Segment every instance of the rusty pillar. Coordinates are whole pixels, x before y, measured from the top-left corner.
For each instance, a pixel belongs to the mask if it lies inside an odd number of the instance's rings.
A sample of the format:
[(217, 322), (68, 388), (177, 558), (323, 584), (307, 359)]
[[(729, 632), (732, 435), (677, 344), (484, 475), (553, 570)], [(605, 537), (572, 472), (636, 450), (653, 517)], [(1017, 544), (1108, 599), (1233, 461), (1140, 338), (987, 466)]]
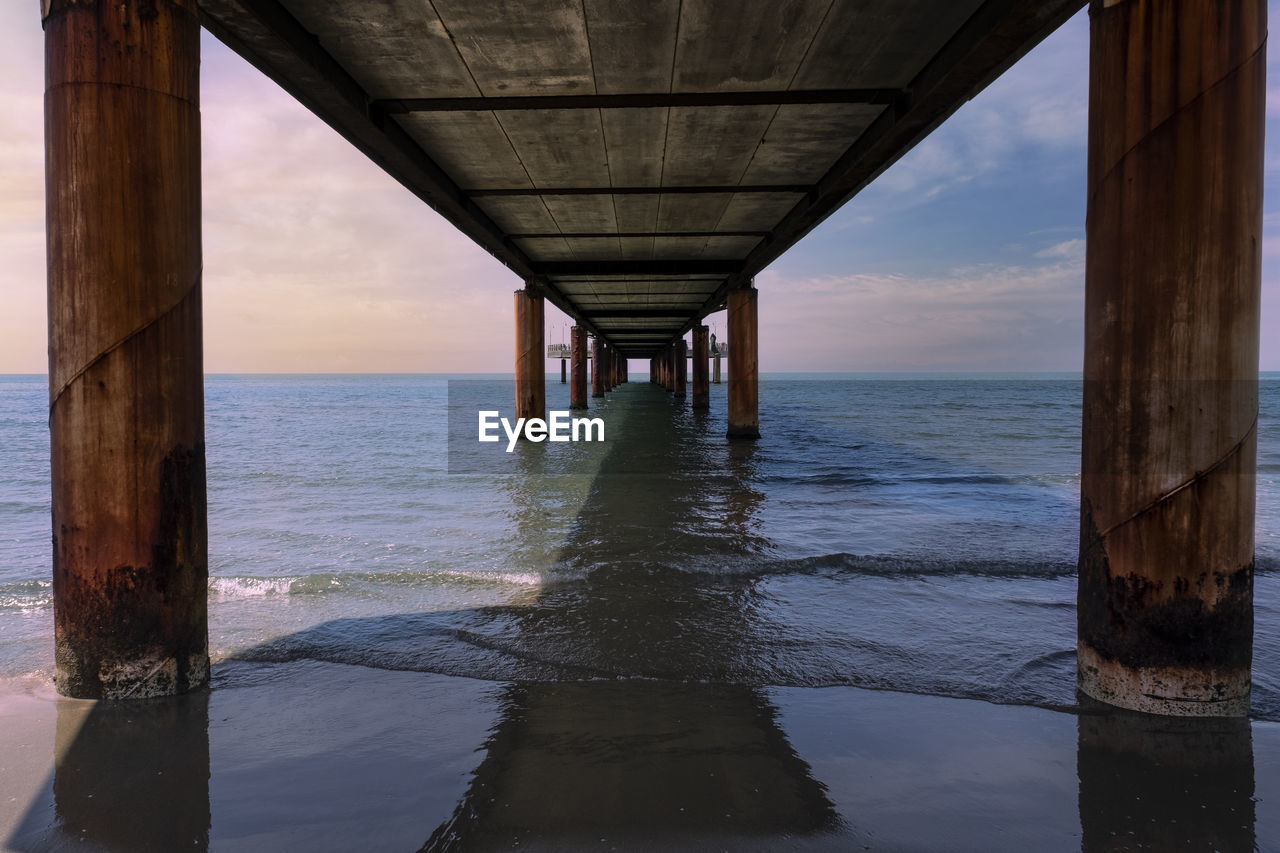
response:
[(44, 3), (49, 361), (54, 620), (57, 691), (69, 697), (117, 699), (176, 694), (203, 686), (208, 682), (207, 625), (207, 534), (202, 351), (199, 29), (196, 0), (100, 3), (53, 1)]
[(668, 391), (675, 393), (678, 375), (676, 347), (674, 343), (667, 346), (667, 372), (668, 376), (666, 386)]
[(604, 358), (604, 344), (598, 336), (593, 336), (591, 340), (592, 354), (591, 353), (592, 368), (591, 372), (592, 392), (591, 397), (600, 398), (604, 396), (604, 381), (602, 371), (602, 365)]
[(713, 369), (712, 384), (721, 384), (721, 355), (715, 354), (713, 361)]
[(687, 391), (687, 361), (686, 343), (682, 338), (674, 344), (674, 354), (675, 371), (674, 392), (676, 399), (685, 400)]
[(546, 382), (544, 332), (544, 298), (535, 286), (530, 285), (523, 289), (515, 291), (515, 389), (517, 418), (545, 418), (545, 386)]
[(759, 438), (758, 417), (757, 290), (752, 287), (730, 291), (728, 295), (727, 337), (733, 351), (730, 355), (728, 371), (728, 438)]
[(708, 358), (709, 354), (709, 328), (705, 325), (696, 325), (693, 330), (692, 377), (692, 403), (695, 408), (702, 409), (709, 408)]
[(1183, 716), (1233, 716), (1248, 712), (1253, 624), (1253, 575), (1266, 19), (1265, 0), (1147, 0), (1113, 3), (1092, 4), (1084, 385), (1078, 613), (1078, 674), (1082, 692), (1111, 704), (1145, 712)]
[(561, 376), (560, 378), (561, 384), (566, 384), (567, 380), (567, 360), (561, 357), (560, 362), (560, 372)]
[(570, 385), (570, 409), (588, 409), (587, 397), (588, 393), (587, 383), (587, 329), (580, 325), (575, 325), (571, 328), (570, 337), (570, 346), (572, 383)]
[(612, 347), (606, 344), (603, 349), (602, 377), (605, 392), (611, 392), (613, 389), (613, 352)]

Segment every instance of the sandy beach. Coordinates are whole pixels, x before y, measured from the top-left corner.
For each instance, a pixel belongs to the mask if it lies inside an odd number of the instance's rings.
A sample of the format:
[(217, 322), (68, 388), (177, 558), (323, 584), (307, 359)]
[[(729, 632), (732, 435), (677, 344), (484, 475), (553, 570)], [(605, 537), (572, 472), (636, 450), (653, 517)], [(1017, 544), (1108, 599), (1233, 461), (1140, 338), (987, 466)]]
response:
[(1173, 721), (1107, 711), (1075, 713), (853, 688), (767, 689), (644, 681), (512, 684), (312, 662), (261, 665), (232, 662), (218, 667), (213, 690), (188, 697), (113, 706), (57, 698), (48, 684), (31, 683), (0, 702), (1, 834), (6, 850), (406, 850), (575, 849), (616, 850), (1272, 850), (1280, 848), (1280, 725), (1267, 722)]

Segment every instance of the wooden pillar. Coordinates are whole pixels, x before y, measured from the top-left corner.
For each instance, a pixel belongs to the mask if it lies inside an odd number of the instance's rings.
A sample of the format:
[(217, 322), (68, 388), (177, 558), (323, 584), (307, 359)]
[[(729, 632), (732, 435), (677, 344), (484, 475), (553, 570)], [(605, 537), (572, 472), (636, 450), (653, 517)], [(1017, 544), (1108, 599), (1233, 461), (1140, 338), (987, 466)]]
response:
[(727, 337), (732, 350), (729, 361), (728, 402), (728, 438), (759, 438), (758, 417), (757, 290), (751, 287), (733, 290), (728, 293)]
[(692, 377), (692, 403), (694, 408), (701, 409), (709, 408), (709, 386), (708, 369), (709, 347), (709, 328), (705, 325), (696, 325), (693, 329)]
[(532, 283), (521, 290), (515, 291), (515, 389), (517, 418), (545, 418), (545, 378), (544, 315), (544, 298)]
[(1084, 693), (1114, 705), (1151, 713), (1186, 716), (1240, 716), (1248, 712), (1252, 646), (1254, 531), (1266, 18), (1265, 0), (1133, 0), (1111, 4), (1095, 0), (1091, 8), (1091, 39), (1085, 343), (1078, 617), (1078, 681)]
[(713, 360), (713, 373), (712, 384), (721, 384), (721, 357), (717, 352)]
[(685, 400), (687, 391), (687, 366), (688, 362), (686, 348), (686, 343), (682, 337), (674, 344), (675, 362), (675, 373), (674, 394), (677, 399)]
[(678, 370), (676, 362), (676, 348), (674, 343), (667, 346), (667, 370), (668, 374), (667, 387), (667, 391), (675, 393), (678, 374)]
[(603, 398), (605, 394), (602, 366), (604, 358), (604, 344), (598, 336), (593, 336), (591, 340), (592, 354), (592, 373), (591, 377), (592, 385), (592, 398)]
[(96, 3), (46, 0), (44, 20), (46, 59), (46, 187), (52, 526), (56, 686), (63, 695), (84, 698), (135, 698), (180, 693), (207, 684), (207, 529), (202, 344), (199, 76), (199, 26), (196, 0)]
[(585, 327), (580, 325), (575, 325), (571, 328), (570, 337), (570, 347), (572, 383), (570, 385), (570, 409), (588, 409), (587, 394), (587, 331)]
[(567, 360), (562, 357), (560, 360), (561, 385), (567, 383)]

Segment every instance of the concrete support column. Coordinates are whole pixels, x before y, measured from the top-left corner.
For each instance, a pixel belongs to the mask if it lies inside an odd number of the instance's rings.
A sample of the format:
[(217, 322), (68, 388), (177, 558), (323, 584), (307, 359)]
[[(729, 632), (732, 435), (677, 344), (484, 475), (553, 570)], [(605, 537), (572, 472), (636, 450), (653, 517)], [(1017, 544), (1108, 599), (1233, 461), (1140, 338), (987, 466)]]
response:
[(1078, 645), (1079, 685), (1085, 693), (1108, 703), (1151, 713), (1186, 716), (1244, 715), (1248, 711), (1252, 646), (1254, 530), (1266, 17), (1266, 0), (1137, 0), (1115, 3), (1094, 2), (1091, 11), (1090, 105)]
[(731, 349), (728, 371), (728, 437), (754, 439), (759, 437), (758, 419), (757, 290), (753, 287), (729, 291), (727, 301), (727, 336)]
[(602, 366), (604, 358), (604, 346), (598, 335), (591, 338), (592, 354), (592, 374), (591, 378), (592, 384), (592, 398), (603, 398), (605, 394)]
[(207, 530), (202, 347), (199, 26), (196, 0), (96, 3), (45, 0), (47, 233), (52, 530), (56, 686), (63, 695), (85, 698), (138, 698), (184, 692), (207, 684)]
[(570, 347), (572, 383), (570, 385), (570, 409), (588, 409), (587, 394), (587, 329), (580, 325), (575, 325), (571, 328), (570, 337)]
[(677, 399), (685, 400), (687, 391), (687, 344), (682, 338), (674, 344), (675, 362), (675, 373), (674, 394)]
[(692, 378), (692, 403), (694, 408), (699, 409), (709, 408), (709, 388), (708, 369), (709, 347), (709, 328), (705, 325), (697, 325), (693, 329)]
[(721, 384), (721, 356), (718, 354), (714, 356), (713, 363), (713, 371), (712, 384)]
[(544, 298), (535, 286), (529, 285), (524, 289), (515, 291), (515, 389), (517, 418), (545, 418), (545, 357), (544, 334)]

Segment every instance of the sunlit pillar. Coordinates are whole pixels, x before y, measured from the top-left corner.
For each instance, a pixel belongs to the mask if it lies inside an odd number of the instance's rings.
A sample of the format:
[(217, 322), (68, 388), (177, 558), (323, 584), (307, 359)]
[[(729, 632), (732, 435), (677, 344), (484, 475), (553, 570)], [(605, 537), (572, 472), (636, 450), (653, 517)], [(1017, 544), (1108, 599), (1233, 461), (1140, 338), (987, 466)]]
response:
[(183, 692), (207, 684), (207, 528), (203, 393), (201, 199), (198, 8), (195, 0), (84, 2), (45, 0), (47, 245), (55, 657), (57, 689), (67, 697), (138, 698)]
[(516, 418), (545, 418), (545, 410), (544, 298), (531, 281), (524, 289), (515, 291), (515, 362)]
[(1266, 27), (1265, 0), (1095, 0), (1091, 9), (1091, 43), (1085, 343), (1078, 617), (1079, 685), (1085, 693), (1111, 704), (1151, 713), (1188, 716), (1245, 715), (1249, 706), (1253, 621), (1254, 526)]

